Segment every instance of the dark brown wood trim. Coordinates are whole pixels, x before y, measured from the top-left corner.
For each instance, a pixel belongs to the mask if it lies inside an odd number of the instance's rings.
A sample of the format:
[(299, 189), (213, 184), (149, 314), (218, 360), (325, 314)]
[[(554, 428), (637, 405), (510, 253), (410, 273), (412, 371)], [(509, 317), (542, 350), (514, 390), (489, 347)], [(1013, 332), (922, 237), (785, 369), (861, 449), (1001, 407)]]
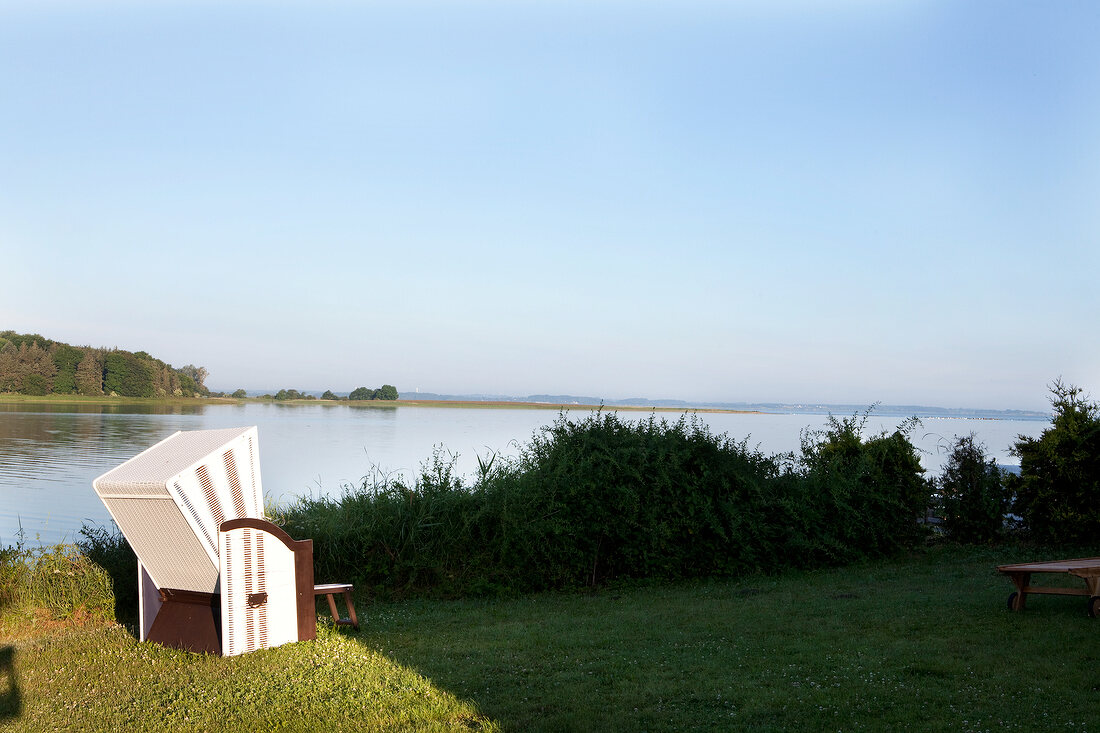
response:
[(176, 589), (159, 589), (163, 605), (155, 618), (147, 636), (147, 641), (157, 642), (173, 648), (202, 653), (221, 654), (220, 595)]
[(159, 588), (158, 591), (162, 602), (188, 603), (189, 604), (204, 605), (219, 604), (219, 594), (197, 591), (167, 588)]
[(295, 542), (295, 574), (297, 605), (298, 641), (312, 640), (316, 639), (316, 612), (314, 591), (313, 543), (312, 539)]

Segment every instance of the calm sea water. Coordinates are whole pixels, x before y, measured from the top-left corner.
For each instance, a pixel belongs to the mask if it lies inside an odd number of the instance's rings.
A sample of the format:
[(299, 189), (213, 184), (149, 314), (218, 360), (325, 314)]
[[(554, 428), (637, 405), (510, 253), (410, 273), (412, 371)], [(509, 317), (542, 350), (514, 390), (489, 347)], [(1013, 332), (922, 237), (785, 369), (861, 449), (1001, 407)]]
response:
[[(495, 453), (511, 455), (537, 431), (557, 418), (553, 410), (403, 407), (357, 407), (344, 404), (285, 405), (270, 403), (180, 406), (103, 406), (50, 403), (0, 405), (0, 546), (13, 544), (20, 528), (28, 542), (74, 541), (83, 523), (109, 525), (109, 516), (90, 485), (93, 479), (178, 430), (258, 425), (262, 482), (268, 499), (286, 503), (301, 495), (339, 495), (344, 486), (357, 485), (374, 470), (410, 476), (438, 449), (458, 454), (457, 470), (469, 476), (476, 471), (478, 457)], [(955, 436), (975, 432), (999, 463), (1016, 463), (1007, 450), (1017, 435), (1038, 436), (1049, 423), (1040, 421), (946, 418), (925, 418), (913, 436), (927, 469), (937, 473), (943, 461), (943, 446)], [(716, 433), (725, 433), (771, 454), (798, 450), (802, 430), (821, 428), (827, 419), (821, 415), (700, 413), (699, 417)], [(867, 423), (867, 434), (895, 428), (902, 418), (872, 416)], [(626, 420), (648, 419), (649, 412), (620, 412)], [(573, 410), (569, 417), (576, 419), (588, 414), (588, 410)], [(657, 417), (675, 421), (679, 414), (662, 412)]]

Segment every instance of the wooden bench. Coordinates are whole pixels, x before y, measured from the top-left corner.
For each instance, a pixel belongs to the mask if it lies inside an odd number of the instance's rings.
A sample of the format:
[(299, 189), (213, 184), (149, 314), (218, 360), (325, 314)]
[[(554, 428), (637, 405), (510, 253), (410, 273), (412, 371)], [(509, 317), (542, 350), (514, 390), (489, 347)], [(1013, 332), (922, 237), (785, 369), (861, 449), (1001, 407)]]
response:
[[(314, 596), (326, 595), (334, 624), (351, 626), (359, 631), (359, 625), (352, 599), (353, 584), (332, 584), (314, 585)], [(349, 617), (343, 619), (338, 612), (334, 598), (336, 593), (341, 593), (349, 613)]]
[[(1004, 565), (998, 566), (997, 570), (1001, 573), (1009, 576), (1017, 588), (1008, 598), (1009, 610), (1020, 611), (1025, 608), (1026, 599), (1029, 594), (1048, 594), (1082, 596), (1088, 596), (1087, 610), (1090, 617), (1096, 617), (1100, 612), (1100, 557)], [(1034, 586), (1030, 584), (1032, 575), (1037, 573), (1053, 573), (1068, 574), (1084, 580), (1085, 588)]]

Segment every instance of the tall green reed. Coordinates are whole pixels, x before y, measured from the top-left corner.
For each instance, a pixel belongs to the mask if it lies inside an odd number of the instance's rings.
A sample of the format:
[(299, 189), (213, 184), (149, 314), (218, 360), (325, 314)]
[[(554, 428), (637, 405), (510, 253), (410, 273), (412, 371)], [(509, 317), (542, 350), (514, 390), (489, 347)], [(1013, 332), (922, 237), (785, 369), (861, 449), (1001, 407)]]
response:
[(20, 537), (15, 545), (0, 548), (0, 612), (43, 610), (56, 619), (69, 618), (80, 612), (107, 618), (113, 609), (114, 598), (110, 576), (100, 567), (87, 558), (76, 545), (62, 544), (32, 548)]

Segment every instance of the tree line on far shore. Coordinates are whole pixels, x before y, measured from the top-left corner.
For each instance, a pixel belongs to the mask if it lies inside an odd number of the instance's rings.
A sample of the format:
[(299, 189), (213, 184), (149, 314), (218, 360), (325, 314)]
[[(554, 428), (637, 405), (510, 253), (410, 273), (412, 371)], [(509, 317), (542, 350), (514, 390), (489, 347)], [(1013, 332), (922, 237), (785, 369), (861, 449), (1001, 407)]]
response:
[[(177, 368), (143, 351), (132, 352), (116, 348), (77, 347), (36, 334), (21, 334), (11, 330), (0, 331), (0, 393), (13, 393), (31, 396), (60, 395), (107, 396), (150, 398), (187, 397), (230, 397), (242, 399), (248, 396), (243, 388), (229, 394), (211, 391), (204, 384), (209, 372), (206, 368), (190, 364)], [(394, 385), (384, 384), (379, 388), (357, 387), (345, 399), (327, 389), (321, 396), (322, 400), (396, 400), (400, 397)], [(281, 389), (277, 393), (262, 395), (259, 399), (290, 400), (314, 400), (317, 396), (294, 389)]]
[[(341, 397), (330, 390), (325, 390), (319, 399), (324, 400), (337, 400), (346, 399), (354, 401), (371, 400), (396, 400), (400, 397), (397, 390), (393, 385), (385, 384), (375, 390), (367, 387), (359, 387), (355, 389), (345, 398)], [(273, 395), (269, 394), (262, 395), (259, 399), (273, 399), (278, 401), (293, 400), (313, 400), (318, 399), (314, 394), (307, 393), (294, 389), (281, 389)], [(235, 398), (244, 398), (248, 395), (242, 388), (229, 395)]]
[(76, 347), (65, 343), (48, 339), (38, 334), (20, 334), (10, 330), (0, 332), (0, 391), (35, 396), (52, 394), (93, 396), (108, 395), (127, 397), (204, 397), (210, 394), (203, 382), (209, 373), (205, 368), (191, 364), (177, 368), (143, 351), (132, 352), (115, 348)]

